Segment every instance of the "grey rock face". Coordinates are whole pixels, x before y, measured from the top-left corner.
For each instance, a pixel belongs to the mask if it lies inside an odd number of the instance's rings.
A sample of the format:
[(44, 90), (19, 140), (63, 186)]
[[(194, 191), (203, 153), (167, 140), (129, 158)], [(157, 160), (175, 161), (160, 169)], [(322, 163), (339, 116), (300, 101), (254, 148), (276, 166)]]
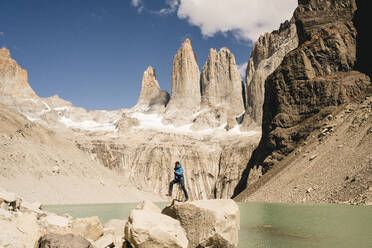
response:
[(260, 36), (258, 41), (255, 44), (249, 60), (246, 72), (246, 114), (242, 125), (246, 128), (253, 124), (261, 125), (262, 121), (262, 108), (264, 100), (264, 83), (267, 78), (281, 63), (285, 55), (294, 49), (298, 46), (298, 38), (294, 21), (293, 19), (291, 22), (286, 22), (281, 25), (280, 29)]
[(210, 49), (210, 54), (202, 70), (200, 83), (201, 87), (202, 104), (209, 106), (219, 106), (237, 115), (244, 111), (243, 92), (243, 83), (237, 68), (234, 55), (226, 48), (221, 48), (218, 52), (214, 49)]
[(187, 122), (191, 121), (193, 113), (199, 109), (201, 97), (200, 90), (200, 73), (195, 54), (192, 48), (190, 39), (186, 39), (175, 55), (173, 62), (172, 77), (172, 88), (171, 97), (166, 109), (166, 115), (165, 122), (170, 122), (176, 125), (181, 125)]
[[(176, 135), (153, 133), (146, 133), (142, 132), (143, 138), (136, 137), (136, 141), (132, 140), (130, 136), (126, 136), (126, 141), (122, 140), (118, 143), (107, 141), (97, 141), (85, 144), (79, 144), (80, 148), (96, 157), (99, 162), (106, 167), (117, 170), (119, 169), (125, 172), (126, 178), (138, 188), (146, 190), (150, 190), (163, 196), (168, 193), (169, 182), (174, 179), (173, 167), (175, 161), (180, 161), (184, 170), (185, 184), (191, 200), (192, 199), (230, 198), (240, 178), (251, 155), (257, 144), (257, 139), (238, 138), (233, 141), (229, 141), (218, 143), (202, 140), (191, 139), (184, 135)], [(174, 187), (174, 197), (182, 200), (184, 196), (179, 187)], [(152, 137), (150, 140), (145, 137)]]
[(200, 71), (197, 63), (196, 56), (192, 48), (191, 41), (187, 38), (179, 49), (173, 61), (172, 78), (172, 91), (171, 98), (169, 104), (169, 108), (182, 106), (183, 107), (191, 107), (187, 104), (199, 105), (200, 99)]
[(167, 104), (169, 100), (169, 96), (168, 92), (161, 90), (157, 80), (155, 70), (153, 67), (149, 66), (143, 74), (141, 92), (138, 101), (135, 107), (141, 110), (163, 110)]

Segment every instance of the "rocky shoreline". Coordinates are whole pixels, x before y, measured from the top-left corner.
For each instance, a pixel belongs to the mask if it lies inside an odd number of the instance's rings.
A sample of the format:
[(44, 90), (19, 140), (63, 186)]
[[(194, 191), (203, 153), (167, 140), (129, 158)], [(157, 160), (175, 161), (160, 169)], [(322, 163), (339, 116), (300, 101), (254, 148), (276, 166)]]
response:
[(113, 219), (103, 225), (97, 216), (85, 218), (74, 218), (67, 214), (59, 215), (42, 210), (42, 205), (38, 202), (30, 203), (15, 194), (0, 189), (0, 248), (15, 248), (38, 248), (58, 248), (62, 247), (77, 248), (108, 248), (121, 247), (130, 248), (153, 247), (178, 247), (182, 248), (201, 247), (238, 247), (238, 232), (240, 228), (240, 213), (238, 205), (232, 200), (203, 200), (187, 202), (181, 202), (173, 201), (171, 205), (162, 210), (150, 201), (143, 201), (133, 210), (127, 220)]

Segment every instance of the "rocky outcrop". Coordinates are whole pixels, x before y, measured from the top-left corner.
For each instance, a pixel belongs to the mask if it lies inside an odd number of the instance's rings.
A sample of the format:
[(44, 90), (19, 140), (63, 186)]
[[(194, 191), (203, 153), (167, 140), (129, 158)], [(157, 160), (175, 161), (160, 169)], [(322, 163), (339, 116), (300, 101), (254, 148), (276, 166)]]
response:
[(200, 85), (202, 100), (202, 104), (211, 107), (220, 107), (225, 109), (233, 115), (239, 115), (244, 111), (243, 90), (243, 83), (237, 68), (234, 55), (230, 51), (230, 50), (224, 47), (217, 52), (215, 49), (210, 49), (210, 53), (201, 73)]
[(172, 217), (180, 221), (181, 225), (185, 229), (187, 237), (189, 241), (189, 248), (196, 247), (237, 247), (238, 243), (238, 232), (240, 228), (240, 213), (238, 205), (232, 200), (211, 200), (207, 201), (197, 201), (182, 203), (175, 202), (170, 206), (166, 208), (161, 212)]
[(140, 111), (163, 111), (169, 100), (169, 96), (168, 92), (161, 90), (157, 80), (155, 70), (153, 67), (149, 66), (143, 74), (141, 92), (137, 103), (134, 108)]
[(268, 78), (265, 82), (265, 97), (263, 109), (262, 137), (259, 146), (253, 155), (244, 174), (243, 178), (237, 188), (237, 192), (246, 187), (249, 170), (257, 165), (262, 165), (264, 172), (276, 165), (304, 141), (318, 126), (323, 119), (333, 113), (336, 107), (356, 99), (360, 99), (371, 92), (367, 89), (371, 86), (369, 76), (354, 70), (356, 63), (356, 44), (357, 30), (354, 26), (353, 21), (356, 5), (354, 0), (327, 1), (313, 0), (300, 0), (294, 15), (299, 41), (299, 47), (285, 56), (280, 66)]
[(1, 48), (0, 51), (0, 96), (7, 96), (25, 98), (35, 98), (36, 96), (35, 92), (32, 89), (28, 83), (28, 76), (27, 71), (21, 68), (16, 62), (16, 61), (10, 58), (10, 52), (5, 48)]
[[(192, 114), (199, 108), (201, 99), (200, 86), (200, 71), (197, 63), (196, 56), (192, 48), (191, 41), (186, 39), (175, 55), (173, 62), (172, 75), (172, 90), (170, 100), (166, 109), (166, 121), (170, 121), (174, 124), (185, 124), (184, 121), (192, 118)], [(184, 123), (175, 123), (177, 119)]]
[(246, 112), (242, 126), (246, 129), (248, 129), (250, 125), (261, 125), (262, 121), (262, 110), (264, 99), (264, 83), (267, 78), (281, 63), (286, 54), (298, 46), (298, 40), (294, 18), (289, 22), (287, 21), (280, 26), (279, 30), (276, 30), (271, 33), (266, 33), (260, 36), (258, 40), (255, 44), (252, 50), (246, 71)]
[(142, 207), (151, 203), (146, 203), (136, 209), (132, 210), (125, 227), (125, 238), (127, 242), (129, 242), (132, 247), (137, 248), (144, 248), (148, 247), (161, 248), (188, 248), (188, 241), (179, 221), (168, 216), (160, 213), (160, 211), (153, 211), (154, 207)]

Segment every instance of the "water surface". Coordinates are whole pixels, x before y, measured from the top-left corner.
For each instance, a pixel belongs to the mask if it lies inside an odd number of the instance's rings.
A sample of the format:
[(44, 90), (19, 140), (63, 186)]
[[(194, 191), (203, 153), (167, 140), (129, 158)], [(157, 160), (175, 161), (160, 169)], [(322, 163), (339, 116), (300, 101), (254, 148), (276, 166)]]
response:
[[(372, 248), (372, 207), (358, 206), (332, 205), (304, 205), (253, 203), (238, 203), (241, 214), (241, 228), (239, 234), (239, 248), (258, 248), (323, 247)], [(93, 204), (71, 205), (52, 205), (44, 206), (45, 210), (61, 214), (67, 213), (74, 217), (80, 217), (99, 216), (102, 222), (105, 223), (111, 219), (127, 219), (132, 209), (136, 207), (137, 203), (122, 203), (118, 204)], [(165, 203), (156, 203), (161, 208), (165, 207)]]

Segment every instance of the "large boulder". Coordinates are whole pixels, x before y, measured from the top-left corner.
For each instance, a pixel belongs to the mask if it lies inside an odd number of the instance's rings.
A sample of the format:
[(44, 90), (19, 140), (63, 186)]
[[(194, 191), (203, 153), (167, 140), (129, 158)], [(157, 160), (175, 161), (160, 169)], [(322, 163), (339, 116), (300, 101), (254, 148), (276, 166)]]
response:
[(154, 209), (143, 208), (146, 210), (134, 209), (131, 213), (125, 227), (125, 238), (127, 242), (129, 242), (132, 247), (137, 248), (145, 248), (149, 247), (156, 248), (163, 248), (167, 247), (171, 248), (184, 248), (188, 247), (188, 241), (185, 233), (181, 226), (179, 221), (153, 210)]
[(38, 247), (38, 241), (42, 234), (39, 226), (37, 220), (36, 213), (25, 213), (19, 212), (13, 215), (9, 213), (8, 218), (3, 218), (3, 216), (0, 216), (0, 247), (3, 248), (34, 248)]
[(20, 237), (22, 243), (25, 247), (36, 248), (37, 248), (38, 241), (42, 235), (40, 226), (39, 225), (37, 219), (37, 214), (35, 213), (30, 212), (28, 213), (23, 213), (18, 216), (16, 220), (16, 225), (17, 229), (23, 234)]
[(204, 200), (189, 202), (175, 202), (170, 206), (165, 208), (162, 213), (170, 216), (175, 219), (179, 220), (186, 233), (189, 243), (189, 247), (237, 247), (238, 243), (238, 232), (240, 228), (240, 213), (238, 205), (233, 200), (227, 199), (219, 200)]
[(118, 247), (122, 247), (122, 243), (121, 246), (116, 246), (115, 243), (115, 237), (111, 234), (107, 234), (109, 235), (105, 235), (100, 238), (95, 242), (94, 241), (94, 246), (97, 248), (107, 248)]
[(90, 242), (83, 238), (83, 237), (71, 234), (62, 235), (60, 234), (46, 234), (40, 239), (38, 248), (93, 248), (93, 246)]
[(78, 235), (80, 235), (87, 239), (95, 241), (100, 237), (102, 236), (104, 232), (103, 229), (103, 225), (97, 215), (92, 217), (84, 218), (79, 218), (72, 221), (72, 233)]
[(124, 233), (126, 222), (125, 220), (113, 219), (105, 224), (104, 225), (104, 237), (107, 236), (112, 235), (114, 238), (114, 245), (117, 247), (121, 247), (123, 246), (124, 238)]
[(71, 233), (70, 221), (68, 218), (54, 214), (50, 213), (47, 213), (47, 214), (40, 217), (39, 221), (43, 230), (45, 233), (49, 233), (64, 234)]

